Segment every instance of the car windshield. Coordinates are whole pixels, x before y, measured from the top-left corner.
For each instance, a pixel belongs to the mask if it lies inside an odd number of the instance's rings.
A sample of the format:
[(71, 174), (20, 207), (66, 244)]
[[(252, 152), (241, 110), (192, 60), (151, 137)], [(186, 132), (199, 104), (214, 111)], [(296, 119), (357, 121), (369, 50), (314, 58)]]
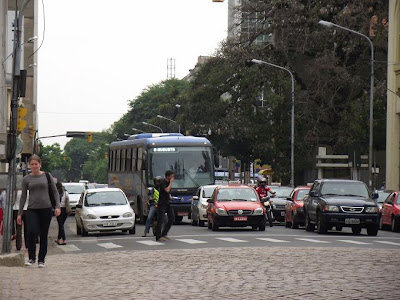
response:
[(127, 204), (127, 201), (124, 195), (119, 191), (112, 191), (108, 192), (98, 192), (88, 193), (85, 198), (85, 206), (91, 207), (94, 206), (108, 206), (119, 205), (123, 205)]
[(389, 195), (390, 193), (388, 192), (380, 191), (376, 192), (378, 193), (378, 198), (375, 200), (379, 203), (383, 203)]
[(309, 193), (309, 189), (299, 189), (298, 191), (296, 200), (298, 201), (302, 201), (305, 196)]
[(203, 197), (206, 198), (210, 198), (212, 195), (215, 189), (215, 186), (205, 186), (203, 189)]
[(65, 188), (69, 194), (80, 194), (85, 190), (85, 186), (82, 184), (78, 184), (74, 185), (64, 185)]
[(223, 188), (218, 191), (217, 200), (218, 201), (249, 201), (256, 202), (257, 200), (257, 196), (254, 189), (245, 188), (247, 189), (235, 188), (230, 189), (228, 188)]
[(322, 196), (330, 196), (330, 195), (334, 196), (338, 195), (339, 196), (351, 196), (358, 197), (369, 198), (369, 195), (368, 190), (365, 184), (361, 182), (324, 182), (322, 186), (321, 193)]
[(274, 192), (276, 192), (275, 197), (283, 198), (287, 198), (290, 197), (291, 193), (293, 189), (291, 188), (285, 187), (281, 187), (277, 188), (271, 187), (271, 190)]

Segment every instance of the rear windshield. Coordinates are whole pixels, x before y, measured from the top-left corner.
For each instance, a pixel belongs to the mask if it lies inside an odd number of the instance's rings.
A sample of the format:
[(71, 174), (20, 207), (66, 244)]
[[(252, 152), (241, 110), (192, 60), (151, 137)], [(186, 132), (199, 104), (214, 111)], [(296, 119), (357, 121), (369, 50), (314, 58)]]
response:
[(80, 194), (85, 190), (85, 186), (82, 184), (83, 185), (78, 184), (76, 185), (64, 185), (65, 188), (69, 194)]

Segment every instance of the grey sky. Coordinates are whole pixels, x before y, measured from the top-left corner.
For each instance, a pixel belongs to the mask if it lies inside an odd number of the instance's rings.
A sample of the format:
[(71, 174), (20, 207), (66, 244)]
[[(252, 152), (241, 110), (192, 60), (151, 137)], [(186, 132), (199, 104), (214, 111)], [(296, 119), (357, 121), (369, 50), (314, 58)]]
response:
[[(109, 128), (111, 124), (119, 119), (128, 109), (127, 101), (136, 97), (149, 85), (156, 84), (167, 77), (167, 58), (175, 58), (176, 78), (183, 78), (196, 63), (199, 55), (211, 55), (227, 35), (227, 3), (214, 3), (210, 0), (155, 0), (149, 1), (127, 0), (74, 0), (64, 1), (56, 0), (48, 1), (44, 0), (45, 16), (45, 37), (43, 45), (38, 53), (38, 100), (39, 136), (63, 134), (67, 131), (99, 131)], [(69, 139), (62, 137), (41, 140), (46, 145), (60, 143), (62, 148)], [(39, 19), (39, 45), (43, 35), (43, 17)], [(39, 0), (39, 10), (42, 17), (42, 4)]]

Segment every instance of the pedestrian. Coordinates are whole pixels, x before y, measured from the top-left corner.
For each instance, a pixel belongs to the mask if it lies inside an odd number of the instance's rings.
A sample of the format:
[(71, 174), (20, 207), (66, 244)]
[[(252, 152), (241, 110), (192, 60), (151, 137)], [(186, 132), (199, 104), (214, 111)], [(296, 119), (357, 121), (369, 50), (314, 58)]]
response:
[(59, 245), (66, 245), (66, 237), (65, 235), (64, 224), (68, 216), (71, 212), (71, 207), (69, 201), (69, 195), (68, 193), (65, 189), (60, 183), (62, 190), (61, 200), (60, 204), (61, 210), (61, 214), (57, 217), (58, 227), (58, 238), (54, 241)]
[[(17, 251), (21, 250), (22, 244), (22, 225), (18, 224), (17, 221), (21, 195), (22, 195), (22, 191), (18, 189), (15, 202), (13, 206), (13, 221), (12, 236), (13, 234), (12, 240), (15, 239), (16, 241), (16, 247)], [(29, 194), (27, 191), (27, 200), (23, 208), (24, 213), (23, 213), (22, 217), (24, 236), (24, 242), (25, 248), (29, 248), (26, 246), (28, 245), (27, 240), (27, 228), (25, 218), (25, 213), (27, 209), (29, 196)]]
[(22, 181), (22, 191), (17, 219), (17, 223), (21, 226), (22, 220), (23, 208), (25, 204), (27, 196), (27, 192), (29, 189), (29, 201), (26, 213), (26, 219), (28, 234), (28, 249), (29, 259), (25, 264), (26, 266), (30, 266), (34, 264), (36, 260), (36, 238), (39, 234), (40, 240), (40, 247), (38, 257), (38, 264), (39, 268), (43, 268), (45, 265), (45, 257), (47, 253), (48, 233), (53, 213), (52, 208), (53, 206), (55, 209), (54, 213), (56, 217), (60, 215), (60, 198), (54, 181), (52, 176), (47, 174), (41, 170), (41, 158), (35, 154), (30, 157), (28, 161), (31, 173), (25, 176)]
[[(164, 241), (169, 240), (167, 235), (174, 221), (174, 213), (172, 208), (170, 205), (171, 194), (171, 190), (174, 179), (174, 172), (171, 170), (167, 170), (165, 174), (165, 178), (161, 181), (160, 188), (160, 192), (157, 210), (157, 220), (156, 237), (156, 241)], [(166, 212), (168, 217), (168, 222), (163, 227), (164, 217)]]
[(149, 209), (149, 213), (146, 221), (144, 233), (143, 233), (142, 237), (146, 237), (149, 233), (151, 224), (157, 209), (159, 198), (160, 185), (162, 180), (162, 176), (158, 176), (153, 179), (154, 185), (153, 195), (151, 196), (149, 200), (149, 204), (150, 208)]

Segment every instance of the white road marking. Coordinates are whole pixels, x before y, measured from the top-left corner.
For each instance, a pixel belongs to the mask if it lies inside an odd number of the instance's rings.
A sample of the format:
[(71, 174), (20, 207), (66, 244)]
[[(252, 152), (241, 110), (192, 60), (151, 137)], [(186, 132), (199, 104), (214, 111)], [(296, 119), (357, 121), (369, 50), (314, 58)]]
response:
[(192, 244), (198, 244), (207, 243), (209, 242), (203, 241), (192, 239), (175, 239), (177, 240), (185, 243)]
[(150, 246), (156, 246), (165, 245), (165, 244), (160, 242), (154, 241), (136, 241), (139, 243), (144, 244)]
[(330, 242), (324, 241), (312, 239), (304, 238), (297, 238), (295, 239), (300, 240), (313, 243), (332, 243)]
[(336, 240), (339, 242), (349, 243), (354, 244), (363, 245), (372, 244), (370, 243), (363, 242), (351, 240)]
[(76, 246), (72, 244), (68, 244), (66, 245), (58, 245), (57, 247), (61, 249), (66, 252), (80, 251), (81, 249)]
[(380, 243), (384, 244), (393, 245), (400, 246), (400, 243), (398, 243), (387, 241), (375, 241), (376, 243)]
[(123, 247), (123, 246), (112, 243), (100, 243), (96, 244), (104, 248), (109, 249), (119, 248)]
[(223, 241), (225, 241), (234, 243), (238, 243), (249, 242), (247, 241), (238, 239), (232, 238), (216, 238)]
[(268, 238), (258, 238), (256, 239), (269, 242), (278, 243), (283, 243), (288, 242), (290, 241), (276, 239)]

